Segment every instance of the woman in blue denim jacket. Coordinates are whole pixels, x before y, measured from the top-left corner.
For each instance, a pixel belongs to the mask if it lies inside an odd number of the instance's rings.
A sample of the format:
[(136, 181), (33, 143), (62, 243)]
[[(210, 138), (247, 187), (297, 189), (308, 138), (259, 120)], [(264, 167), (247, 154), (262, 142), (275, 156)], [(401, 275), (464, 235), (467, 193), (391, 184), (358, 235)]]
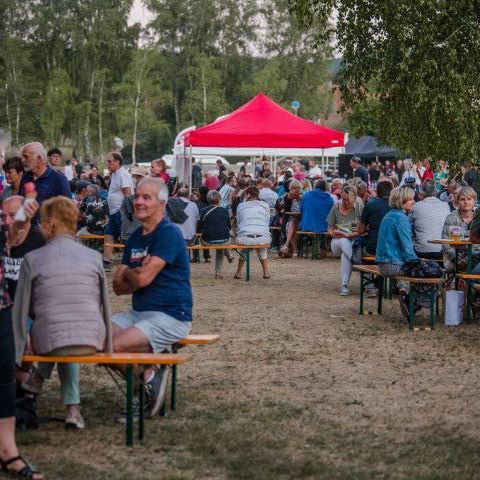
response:
[(384, 276), (393, 276), (399, 274), (402, 266), (408, 261), (419, 259), (414, 250), (412, 231), (412, 227), (407, 215), (413, 208), (415, 204), (414, 197), (415, 193), (413, 189), (406, 187), (397, 187), (390, 193), (389, 202), (392, 210), (386, 214), (382, 221), (379, 232), (376, 253), (376, 259), (380, 273)]
[[(401, 268), (407, 261), (416, 260), (418, 259), (414, 249), (412, 230), (412, 226), (407, 215), (413, 208), (415, 204), (414, 196), (415, 192), (412, 188), (406, 187), (399, 187), (392, 190), (389, 199), (389, 204), (392, 209), (383, 219), (380, 227), (376, 252), (376, 259), (381, 276), (394, 276), (401, 273)], [(409, 297), (408, 293), (409, 287), (409, 283), (398, 281), (400, 306), (403, 314), (408, 318), (409, 314)]]

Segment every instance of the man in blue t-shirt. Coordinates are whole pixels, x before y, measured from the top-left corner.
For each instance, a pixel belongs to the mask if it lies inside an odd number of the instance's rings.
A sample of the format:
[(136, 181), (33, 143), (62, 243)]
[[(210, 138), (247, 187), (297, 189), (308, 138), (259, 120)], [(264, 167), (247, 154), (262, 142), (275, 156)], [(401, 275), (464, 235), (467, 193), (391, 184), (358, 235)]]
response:
[[(142, 225), (130, 237), (126, 246), (121, 266), (116, 270), (113, 282), (113, 289), (117, 295), (132, 294), (132, 307), (130, 311), (113, 315), (113, 351), (128, 352), (149, 352), (160, 353), (190, 333), (192, 317), (192, 292), (190, 284), (190, 273), (188, 253), (180, 230), (164, 216), (165, 205), (168, 198), (168, 190), (163, 181), (155, 178), (145, 178), (139, 182), (135, 192), (134, 208), (136, 217)], [(150, 403), (150, 416), (156, 415), (164, 401), (167, 379), (167, 369), (161, 368), (147, 371), (145, 375), (145, 385)]]

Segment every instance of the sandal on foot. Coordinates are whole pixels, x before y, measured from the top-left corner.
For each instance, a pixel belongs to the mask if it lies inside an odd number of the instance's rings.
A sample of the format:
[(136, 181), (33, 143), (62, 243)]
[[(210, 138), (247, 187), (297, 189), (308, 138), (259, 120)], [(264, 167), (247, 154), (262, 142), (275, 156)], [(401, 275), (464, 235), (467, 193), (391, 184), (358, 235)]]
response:
[(270, 279), (271, 277), (271, 275), (265, 275), (264, 273), (263, 278), (264, 279)]
[(215, 279), (223, 279), (223, 275), (219, 273), (215, 273)]
[(241, 279), (241, 274), (235, 274), (233, 278), (236, 279)]
[[(14, 476), (18, 478), (23, 478), (29, 480), (39, 480), (43, 479), (43, 475), (37, 470), (34, 469), (36, 468), (27, 462), (23, 457), (19, 455), (10, 459), (5, 461), (1, 460), (0, 462), (2, 471), (10, 476)], [(21, 461), (24, 465), (21, 469), (17, 470), (9, 469), (8, 466), (18, 461)]]

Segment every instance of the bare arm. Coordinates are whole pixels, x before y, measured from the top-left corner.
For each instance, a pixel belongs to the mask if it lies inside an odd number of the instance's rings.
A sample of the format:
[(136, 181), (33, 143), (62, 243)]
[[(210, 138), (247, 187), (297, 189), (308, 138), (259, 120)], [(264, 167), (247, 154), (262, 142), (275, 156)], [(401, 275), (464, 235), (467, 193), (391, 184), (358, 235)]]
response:
[(131, 270), (126, 265), (122, 265), (116, 270), (113, 282), (113, 288), (114, 292), (118, 295), (123, 295), (130, 294), (134, 292), (133, 286), (126, 280), (125, 275), (126, 270)]
[(132, 268), (122, 265), (116, 272), (113, 284), (114, 290), (117, 295), (130, 294), (139, 289), (148, 286), (166, 265), (165, 261), (159, 257), (149, 256), (143, 261), (142, 267)]
[(367, 233), (367, 229), (365, 224), (363, 223), (359, 223), (357, 231), (357, 235), (362, 235), (366, 233)]

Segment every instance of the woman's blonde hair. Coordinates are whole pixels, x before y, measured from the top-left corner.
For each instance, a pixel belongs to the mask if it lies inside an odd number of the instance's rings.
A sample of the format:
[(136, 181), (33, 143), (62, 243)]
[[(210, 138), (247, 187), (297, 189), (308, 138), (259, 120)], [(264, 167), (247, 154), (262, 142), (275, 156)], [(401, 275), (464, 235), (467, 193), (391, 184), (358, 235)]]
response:
[(357, 191), (356, 187), (349, 185), (347, 185), (342, 188), (342, 194), (347, 194), (350, 202), (353, 206), (355, 203), (357, 195)]
[(464, 186), (459, 188), (458, 188), (455, 193), (455, 204), (458, 205), (459, 201), (462, 196), (465, 197), (472, 199), (476, 202), (477, 200), (477, 194), (475, 190), (472, 187), (468, 186)]
[(62, 196), (58, 196), (47, 200), (43, 203), (40, 209), (40, 215), (41, 223), (51, 222), (52, 226), (52, 234), (55, 235), (64, 233), (68, 233), (74, 236), (76, 235), (78, 218), (78, 209), (72, 200)]
[(399, 209), (403, 210), (404, 204), (408, 201), (414, 199), (415, 194), (414, 190), (408, 187), (396, 187), (391, 191), (389, 199), (389, 203), (390, 207)]

